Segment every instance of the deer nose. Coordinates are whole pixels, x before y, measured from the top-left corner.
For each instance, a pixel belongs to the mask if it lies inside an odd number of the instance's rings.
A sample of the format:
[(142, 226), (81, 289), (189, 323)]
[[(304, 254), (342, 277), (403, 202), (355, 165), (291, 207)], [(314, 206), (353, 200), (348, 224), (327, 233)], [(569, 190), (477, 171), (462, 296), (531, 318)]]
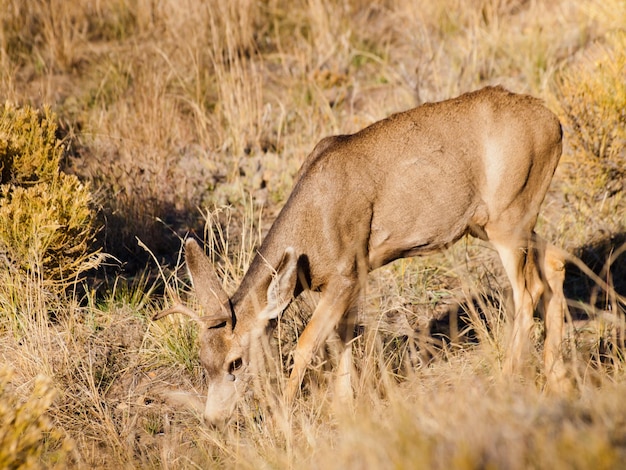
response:
[(204, 425), (210, 429), (217, 430), (221, 430), (225, 428), (228, 421), (229, 421), (229, 417), (222, 414), (215, 415), (215, 414), (204, 412), (203, 417)]
[(216, 420), (215, 418), (204, 415), (203, 418), (205, 426), (209, 428), (209, 429), (220, 430), (224, 428), (225, 422), (222, 420)]

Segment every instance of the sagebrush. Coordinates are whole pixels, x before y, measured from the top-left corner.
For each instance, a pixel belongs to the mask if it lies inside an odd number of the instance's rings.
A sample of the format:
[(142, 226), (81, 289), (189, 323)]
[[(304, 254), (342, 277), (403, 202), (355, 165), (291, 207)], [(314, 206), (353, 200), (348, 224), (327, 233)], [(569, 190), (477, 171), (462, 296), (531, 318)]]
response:
[(62, 289), (76, 280), (78, 276), (99, 263), (93, 245), (96, 233), (95, 202), (89, 186), (79, 181), (78, 177), (59, 171), (64, 147), (56, 136), (56, 117), (49, 108), (39, 111), (29, 106), (18, 107), (6, 103), (0, 114), (0, 161), (2, 165), (2, 178), (0, 185), (0, 261), (8, 272), (39, 279), (51, 288)]

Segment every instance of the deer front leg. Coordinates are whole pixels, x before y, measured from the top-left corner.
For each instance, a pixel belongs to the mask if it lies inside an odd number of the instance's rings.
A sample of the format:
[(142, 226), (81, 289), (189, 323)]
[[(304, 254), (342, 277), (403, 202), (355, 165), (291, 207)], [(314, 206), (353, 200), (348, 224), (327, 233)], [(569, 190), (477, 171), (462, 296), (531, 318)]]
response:
[(334, 388), (334, 393), (335, 404), (340, 407), (352, 405), (353, 401), (352, 376), (354, 372), (352, 358), (352, 342), (354, 338), (354, 330), (359, 307), (358, 303), (349, 308), (340, 323), (338, 329), (338, 340), (337, 367)]
[[(333, 283), (333, 286), (328, 286), (303, 332), (294, 351), (293, 366), (286, 390), (286, 399), (288, 403), (292, 403), (301, 385), (306, 369), (310, 363), (314, 354), (327, 339), (331, 333), (337, 326), (353, 302), (355, 296), (357, 283), (347, 278), (342, 281)], [(344, 372), (348, 355), (351, 350), (351, 346), (342, 351), (339, 363), (339, 373)]]

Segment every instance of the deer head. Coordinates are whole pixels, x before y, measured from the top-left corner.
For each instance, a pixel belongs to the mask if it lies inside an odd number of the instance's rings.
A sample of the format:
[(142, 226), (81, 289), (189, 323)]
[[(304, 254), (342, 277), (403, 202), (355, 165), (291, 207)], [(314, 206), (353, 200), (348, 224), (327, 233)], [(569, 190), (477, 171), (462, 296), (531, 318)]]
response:
[[(288, 305), (292, 299), (296, 281), (297, 259), (293, 248), (287, 248), (276, 269), (271, 269), (271, 280), (262, 299), (250, 294), (234, 305), (224, 289), (210, 261), (196, 241), (190, 238), (185, 245), (185, 257), (187, 268), (202, 312), (198, 313), (179, 303), (168, 309), (155, 314), (153, 321), (174, 313), (179, 313), (185, 315), (197, 323), (199, 330), (199, 358), (206, 372), (209, 385), (204, 415), (207, 423), (218, 424), (230, 416), (239, 397), (247, 389), (254, 370), (254, 362), (250, 356), (251, 342), (256, 340), (264, 331), (269, 320), (277, 317)], [(266, 306), (262, 310), (257, 307), (262, 304)]]

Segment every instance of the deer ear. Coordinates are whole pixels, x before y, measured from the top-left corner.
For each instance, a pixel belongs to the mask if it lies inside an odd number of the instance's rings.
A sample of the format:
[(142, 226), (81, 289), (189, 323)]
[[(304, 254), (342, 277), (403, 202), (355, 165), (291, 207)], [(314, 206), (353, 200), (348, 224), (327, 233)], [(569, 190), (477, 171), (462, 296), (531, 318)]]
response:
[(277, 318), (287, 307), (292, 300), (296, 286), (298, 266), (296, 253), (292, 247), (288, 247), (285, 251), (281, 260), (276, 270), (267, 292), (267, 307), (261, 312), (260, 317), (266, 320)]
[(213, 317), (214, 316), (226, 318), (230, 318), (230, 314), (226, 308), (228, 304), (229, 298), (227, 294), (222, 287), (221, 283), (208, 257), (205, 255), (203, 250), (194, 239), (188, 239), (185, 245), (185, 258), (188, 270), (197, 298), (205, 312)]

